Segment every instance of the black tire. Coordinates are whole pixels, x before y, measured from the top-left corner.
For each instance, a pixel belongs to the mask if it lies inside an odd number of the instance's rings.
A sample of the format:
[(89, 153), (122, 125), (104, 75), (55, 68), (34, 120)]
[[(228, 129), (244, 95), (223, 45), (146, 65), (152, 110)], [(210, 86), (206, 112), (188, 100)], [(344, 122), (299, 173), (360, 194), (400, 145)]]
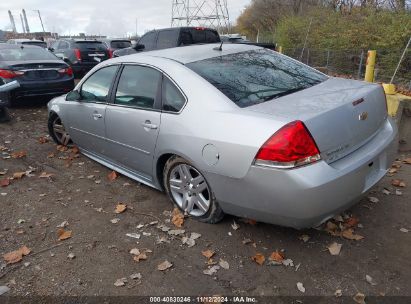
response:
[[(174, 199), (171, 193), (169, 180), (172, 172), (175, 167), (182, 164), (188, 165), (195, 168), (192, 164), (183, 158), (176, 156), (172, 156), (166, 163), (163, 172), (163, 184), (167, 194), (170, 199), (173, 203), (173, 205), (180, 209), (183, 213), (184, 212), (177, 203)], [(208, 212), (202, 216), (197, 216), (189, 215), (193, 218), (198, 221), (211, 224), (215, 224), (221, 221), (224, 217), (224, 213), (216, 200), (214, 195), (210, 186), (206, 181), (209, 190), (211, 194), (210, 199), (210, 204)], [(198, 172), (200, 171), (196, 169)]]
[(10, 114), (7, 108), (2, 106), (0, 106), (0, 123), (8, 122), (12, 119), (11, 118)]

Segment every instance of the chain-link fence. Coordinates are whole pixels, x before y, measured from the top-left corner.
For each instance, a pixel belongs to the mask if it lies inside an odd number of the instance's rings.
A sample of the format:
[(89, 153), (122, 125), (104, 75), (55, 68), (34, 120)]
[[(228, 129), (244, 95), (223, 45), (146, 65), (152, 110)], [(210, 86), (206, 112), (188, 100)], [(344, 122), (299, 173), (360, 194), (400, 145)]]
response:
[[(285, 49), (283, 53), (289, 56), (313, 67), (327, 74), (335, 76), (349, 77), (355, 79), (364, 79), (367, 56), (367, 50), (322, 50), (307, 48), (303, 51), (302, 49)], [(377, 50), (377, 60), (375, 70), (375, 81), (380, 82), (390, 82), (402, 54), (404, 50)], [(404, 58), (395, 78), (394, 83), (407, 89), (411, 89), (411, 50), (409, 50)]]

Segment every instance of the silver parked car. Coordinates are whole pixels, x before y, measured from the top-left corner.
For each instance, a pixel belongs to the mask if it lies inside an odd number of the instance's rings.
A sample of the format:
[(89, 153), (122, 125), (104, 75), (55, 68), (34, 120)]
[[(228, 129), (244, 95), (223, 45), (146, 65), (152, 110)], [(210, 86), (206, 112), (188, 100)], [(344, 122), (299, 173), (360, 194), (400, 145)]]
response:
[(329, 77), (303, 64), (273, 51), (254, 46), (230, 44), (222, 45), (195, 45), (121, 57), (103, 62), (87, 74), (72, 92), (49, 102), (49, 131), (57, 143), (66, 145), (73, 141), (86, 156), (133, 179), (160, 190), (164, 190), (178, 207), (200, 221), (216, 224), (227, 213), (264, 222), (299, 228), (315, 226), (353, 205), (385, 175), (395, 157), (397, 128), (387, 113), (385, 95), (380, 85)]

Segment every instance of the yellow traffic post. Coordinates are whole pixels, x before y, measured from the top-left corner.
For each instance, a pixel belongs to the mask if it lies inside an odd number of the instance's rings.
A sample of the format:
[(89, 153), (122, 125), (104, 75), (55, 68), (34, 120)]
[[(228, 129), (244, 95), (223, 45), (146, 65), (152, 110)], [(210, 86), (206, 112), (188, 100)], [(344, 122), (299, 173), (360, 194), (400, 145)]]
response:
[(283, 47), (281, 46), (279, 46), (278, 51), (280, 54), (283, 54)]
[(368, 54), (366, 66), (365, 81), (368, 82), (374, 82), (374, 74), (375, 70), (376, 58), (377, 53), (375, 50), (372, 50), (368, 51)]

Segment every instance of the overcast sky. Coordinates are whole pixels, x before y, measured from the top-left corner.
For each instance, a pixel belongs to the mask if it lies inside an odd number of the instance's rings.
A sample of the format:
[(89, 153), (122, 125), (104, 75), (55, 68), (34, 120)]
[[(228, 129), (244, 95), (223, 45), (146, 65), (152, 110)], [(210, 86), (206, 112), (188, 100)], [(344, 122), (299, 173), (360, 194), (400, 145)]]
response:
[[(80, 32), (84, 32), (88, 34), (103, 34), (111, 36), (122, 36), (127, 33), (131, 34), (135, 32), (137, 18), (138, 32), (140, 35), (151, 29), (169, 27), (171, 22), (171, 10), (172, 0), (55, 0), (0, 0), (0, 29), (11, 29), (8, 13), (8, 9), (12, 11), (18, 31), (22, 31), (20, 16), (21, 10), (25, 8), (31, 32), (32, 31), (42, 31), (40, 22), (37, 13), (33, 10), (40, 10), (42, 16), (46, 31), (50, 31), (57, 32), (61, 34), (76, 34)], [(231, 22), (235, 21), (243, 9), (251, 0), (227, 0)], [(202, 3), (205, 0), (190, 0)]]

